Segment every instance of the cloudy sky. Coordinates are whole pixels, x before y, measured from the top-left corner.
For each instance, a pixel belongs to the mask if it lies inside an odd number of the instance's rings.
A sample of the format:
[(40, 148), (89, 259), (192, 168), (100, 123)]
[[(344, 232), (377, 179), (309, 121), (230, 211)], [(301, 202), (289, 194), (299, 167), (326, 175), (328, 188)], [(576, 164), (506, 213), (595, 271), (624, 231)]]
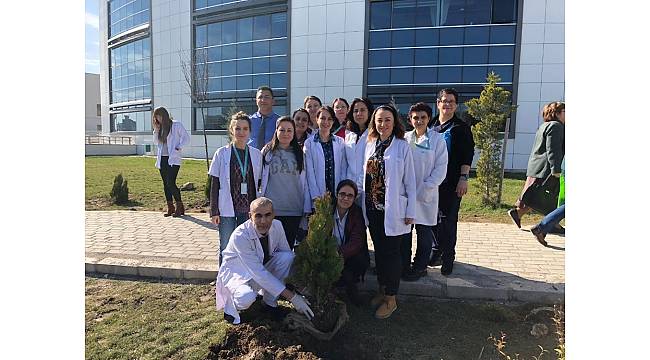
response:
[(99, 73), (99, 33), (98, 0), (85, 0), (85, 72), (90, 73)]

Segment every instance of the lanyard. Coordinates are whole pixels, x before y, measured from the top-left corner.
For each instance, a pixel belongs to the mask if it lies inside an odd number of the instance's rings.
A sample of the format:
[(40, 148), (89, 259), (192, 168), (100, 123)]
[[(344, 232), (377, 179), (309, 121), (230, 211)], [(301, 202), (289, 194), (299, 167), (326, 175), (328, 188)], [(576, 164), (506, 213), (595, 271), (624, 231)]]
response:
[[(337, 232), (339, 236), (339, 239), (341, 243), (341, 246), (345, 241), (344, 235), (345, 233), (345, 229), (342, 235), (340, 229), (340, 223), (338, 215), (338, 210), (334, 210), (337, 212), (337, 215), (335, 219), (336, 223)], [(347, 211), (346, 213), (343, 217), (344, 219), (347, 214)]]
[(334, 134), (335, 134), (339, 132), (342, 127), (343, 129), (344, 125), (340, 125), (334, 132), (331, 133)]
[(243, 177), (244, 181), (246, 180), (246, 176), (248, 163), (248, 158), (249, 154), (248, 150), (248, 146), (246, 146), (245, 151), (245, 158), (244, 163), (243, 165), (237, 150), (233, 144), (232, 148), (232, 151), (234, 151), (236, 156), (236, 158), (239, 164), (240, 170), (242, 174), (242, 179)]

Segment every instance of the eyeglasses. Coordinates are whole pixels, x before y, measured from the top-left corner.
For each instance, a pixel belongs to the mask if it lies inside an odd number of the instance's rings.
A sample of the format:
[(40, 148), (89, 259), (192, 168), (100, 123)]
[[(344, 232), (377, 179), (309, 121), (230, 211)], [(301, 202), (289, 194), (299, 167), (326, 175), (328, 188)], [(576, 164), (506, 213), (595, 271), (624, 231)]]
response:
[(455, 104), (455, 100), (442, 100), (438, 99), (437, 101), (438, 103), (442, 103), (446, 105), (448, 105)]
[(341, 199), (354, 199), (355, 195), (350, 193), (340, 192), (336, 195)]

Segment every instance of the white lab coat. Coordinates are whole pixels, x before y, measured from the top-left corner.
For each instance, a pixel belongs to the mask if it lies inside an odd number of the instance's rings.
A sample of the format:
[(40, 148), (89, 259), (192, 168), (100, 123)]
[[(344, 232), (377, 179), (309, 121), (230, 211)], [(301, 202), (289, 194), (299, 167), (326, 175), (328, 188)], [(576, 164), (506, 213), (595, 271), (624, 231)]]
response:
[[(303, 164), (303, 170), (300, 174), (300, 182), (302, 186), (302, 189), (287, 189), (287, 191), (295, 191), (297, 190), (302, 191), (304, 202), (303, 213), (310, 213), (312, 207), (311, 201), (306, 175), (306, 170)], [(264, 162), (269, 163), (273, 158), (273, 152), (269, 151), (266, 155), (262, 164), (263, 169), (262, 170), (261, 188), (259, 192), (261, 196), (265, 196), (268, 183), (269, 173), (269, 166), (265, 165)]]
[[(416, 184), (413, 157), (410, 145), (403, 139), (394, 138), (384, 153), (385, 173), (385, 210), (384, 223), (386, 236), (397, 236), (411, 232), (411, 225), (404, 224), (405, 218), (416, 218)], [(367, 162), (374, 152), (376, 140), (366, 138), (363, 164), (361, 176), (365, 177)], [(365, 181), (362, 181), (364, 191), (362, 195), (362, 204), (365, 221), (368, 226), (368, 220), (366, 214), (365, 193), (369, 190), (365, 188)], [(360, 141), (357, 146), (364, 143)]]
[(446, 144), (441, 134), (433, 130), (428, 130), (421, 140), (420, 146), (415, 146), (415, 130), (405, 133), (405, 139), (411, 146), (415, 168), (415, 173), (417, 192), (416, 213), (415, 222), (416, 224), (433, 226), (437, 224), (438, 212), (438, 187), (444, 179), (446, 174), (448, 159)]
[[(180, 121), (172, 121), (172, 125), (166, 141), (169, 156), (168, 161), (168, 165), (181, 165), (181, 152), (182, 148), (190, 143), (190, 136)], [(159, 142), (156, 129), (153, 132), (153, 142), (157, 147), (157, 158), (155, 166), (160, 170), (162, 153), (164, 144)]]
[[(358, 137), (356, 133), (346, 130), (345, 143), (346, 159), (348, 167), (347, 178), (353, 180), (357, 185), (360, 192), (362, 188), (363, 175), (361, 177), (361, 171), (363, 164), (363, 159), (365, 148), (364, 147), (368, 133), (367, 128), (362, 134), (358, 142), (356, 141)], [(356, 144), (362, 144), (359, 146)]]
[[(238, 310), (235, 304), (234, 291), (247, 283), (254, 288), (260, 288), (271, 296), (277, 299), (285, 288), (284, 279), (278, 279), (263, 265), (264, 253), (252, 221), (249, 219), (235, 229), (223, 253), (223, 259), (216, 279), (216, 310), (224, 309), (225, 313), (233, 316), (237, 325), (240, 320)], [(295, 256), (289, 247), (281, 222), (277, 220), (273, 220), (269, 233), (269, 251), (271, 258), (279, 256), (290, 260), (284, 264), (287, 268), (284, 274), (288, 274), (291, 263)]]
[[(325, 194), (327, 190), (325, 182), (325, 162), (324, 153), (321, 144), (315, 140), (315, 136), (311, 135), (305, 141), (304, 147), (305, 159), (305, 165), (310, 196), (312, 200)], [(345, 149), (344, 140), (337, 136), (331, 135), (333, 145), (334, 165), (335, 174), (334, 175), (334, 187), (336, 188), (339, 182), (345, 179), (347, 175), (347, 163), (345, 153)], [(335, 196), (335, 194), (330, 195)]]
[[(235, 215), (231, 193), (230, 184), (230, 163), (232, 146), (231, 144), (218, 148), (214, 154), (208, 173), (210, 175), (219, 178), (219, 202), (218, 207), (220, 216), (229, 217), (234, 217)], [(249, 155), (253, 169), (253, 176), (255, 184), (255, 188), (246, 190), (256, 192), (256, 197), (261, 196), (257, 191), (260, 183), (262, 166), (262, 158), (260, 150), (248, 145)]]

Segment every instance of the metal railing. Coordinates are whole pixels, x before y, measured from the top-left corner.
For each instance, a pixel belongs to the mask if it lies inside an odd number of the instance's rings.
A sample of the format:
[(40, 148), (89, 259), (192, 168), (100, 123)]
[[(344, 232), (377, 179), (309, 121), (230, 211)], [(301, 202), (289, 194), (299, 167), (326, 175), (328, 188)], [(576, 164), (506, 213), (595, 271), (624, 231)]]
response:
[(109, 136), (89, 135), (85, 135), (85, 144), (97, 144), (102, 145), (106, 144), (115, 145), (134, 145), (134, 141), (132, 137), (124, 136)]

